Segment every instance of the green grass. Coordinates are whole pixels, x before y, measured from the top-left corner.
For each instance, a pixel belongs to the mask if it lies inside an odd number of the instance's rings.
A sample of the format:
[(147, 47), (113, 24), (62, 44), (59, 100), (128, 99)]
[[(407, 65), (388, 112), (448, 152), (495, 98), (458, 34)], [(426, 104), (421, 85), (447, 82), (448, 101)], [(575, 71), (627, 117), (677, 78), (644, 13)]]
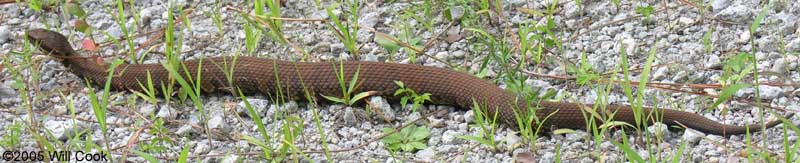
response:
[(146, 86), (142, 84), (142, 81), (137, 81), (143, 92), (135, 91), (133, 91), (133, 93), (142, 98), (153, 105), (157, 105), (158, 101), (157, 94), (159, 92), (156, 92), (155, 86), (153, 83), (152, 77), (150, 71), (147, 71)]
[[(760, 94), (759, 83), (759, 74), (757, 65), (759, 60), (756, 54), (757, 47), (755, 41), (755, 34), (763, 21), (769, 12), (770, 9), (774, 3), (774, 1), (770, 1), (767, 5), (764, 6), (751, 24), (750, 29), (750, 37), (751, 53), (753, 58), (752, 63), (752, 67), (755, 71), (752, 71), (754, 87), (754, 92), (756, 104), (757, 108), (762, 110), (759, 113), (759, 122), (764, 122), (761, 126), (762, 130), (766, 128), (765, 124), (766, 122), (765, 113)], [(748, 158), (749, 161), (754, 161), (751, 153), (756, 153), (756, 155), (767, 161), (774, 162), (776, 159), (771, 156), (767, 151), (760, 151), (754, 152), (751, 146), (747, 146)], [(750, 143), (750, 134), (748, 128), (748, 133), (746, 136), (746, 142)], [(762, 141), (762, 146), (766, 147), (769, 145), (767, 141)], [(761, 132), (762, 139), (767, 137), (765, 132)]]
[(469, 135), (455, 136), (458, 138), (477, 142), (487, 147), (492, 150), (497, 150), (497, 141), (495, 140), (495, 136), (497, 129), (498, 123), (498, 119), (499, 111), (492, 112), (487, 109), (482, 109), (482, 107), (477, 101), (473, 100), (473, 104), (472, 109), (474, 114), (475, 120), (474, 119), (475, 124), (470, 126), (479, 129), (479, 136)]
[(330, 101), (343, 104), (347, 106), (350, 106), (362, 99), (369, 96), (371, 94), (368, 92), (360, 92), (358, 93), (354, 92), (358, 86), (359, 80), (360, 64), (352, 76), (350, 81), (346, 83), (346, 76), (345, 72), (344, 61), (339, 61), (338, 69), (334, 62), (333, 68), (337, 73), (337, 80), (339, 84), (342, 93), (342, 97), (337, 97), (333, 96), (323, 95), (324, 98)]
[[(119, 25), (120, 29), (122, 32), (124, 37), (127, 38), (132, 38), (132, 33), (135, 31), (130, 30), (133, 28), (128, 27), (127, 22), (124, 5), (124, 2), (121, 0), (116, 0), (116, 5), (117, 13), (115, 14), (110, 14), (115, 16), (114, 17), (114, 18), (117, 25)], [(127, 53), (130, 60), (134, 63), (138, 63), (138, 62), (135, 51), (135, 44), (133, 43), (133, 39), (125, 39), (127, 46), (126, 46), (128, 49)], [(131, 15), (135, 15), (137, 14), (133, 14)], [(139, 19), (134, 19), (137, 20)], [(173, 19), (168, 19), (171, 20)]]
[(348, 4), (349, 11), (349, 15), (345, 17), (346, 22), (342, 22), (339, 17), (333, 13), (334, 8), (340, 7), (338, 3), (336, 3), (326, 8), (327, 13), (330, 18), (330, 21), (333, 22), (333, 26), (328, 26), (333, 32), (343, 43), (350, 54), (351, 55), (357, 58), (359, 55), (359, 51), (357, 43), (358, 21), (358, 10), (361, 6), (359, 0), (355, 0), (351, 1), (346, 2), (352, 2), (352, 4)]
[(112, 79), (116, 71), (114, 71), (118, 65), (119, 65), (123, 62), (120, 60), (115, 60), (109, 68), (109, 74), (106, 80), (102, 94), (101, 99), (97, 98), (94, 91), (91, 86), (91, 83), (87, 82), (87, 87), (89, 87), (89, 96), (92, 108), (99, 125), (104, 138), (104, 142), (106, 147), (107, 148), (103, 150), (109, 152), (111, 147), (109, 142), (107, 122), (106, 121), (107, 115), (106, 115)]

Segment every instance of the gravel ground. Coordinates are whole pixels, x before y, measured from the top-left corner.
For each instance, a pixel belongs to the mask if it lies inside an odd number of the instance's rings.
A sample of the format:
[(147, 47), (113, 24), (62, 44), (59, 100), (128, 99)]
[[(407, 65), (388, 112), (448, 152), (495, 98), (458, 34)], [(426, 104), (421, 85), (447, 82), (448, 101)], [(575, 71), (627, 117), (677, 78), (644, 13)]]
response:
[[(799, 24), (800, 4), (787, 1), (776, 1), (751, 42), (750, 24), (765, 5), (756, 1), (710, 0), (706, 12), (680, 1), (666, 2), (670, 9), (664, 10), (663, 2), (624, 2), (618, 7), (611, 2), (561, 2), (554, 15), (556, 29), (564, 38), (563, 54), (549, 54), (541, 65), (529, 65), (528, 70), (542, 74), (561, 76), (568, 70), (561, 61), (580, 63), (581, 54), (586, 54), (586, 61), (597, 72), (613, 71), (618, 66), (623, 48), (629, 55), (632, 69), (643, 67), (651, 47), (658, 48), (654, 65), (650, 82), (706, 84), (717, 83), (724, 72), (719, 68), (739, 52), (751, 52), (754, 43), (760, 82), (793, 83), (800, 80), (798, 53), (800, 49)], [(374, 115), (365, 119), (363, 106), (349, 107), (325, 104), (318, 106), (319, 114), (330, 149), (343, 149), (368, 144), (360, 149), (333, 153), (335, 162), (398, 162), (402, 159), (429, 162), (450, 162), (464, 159), (470, 162), (512, 162), (517, 154), (531, 151), (534, 162), (554, 162), (559, 151), (562, 160), (570, 162), (624, 162), (624, 153), (610, 142), (621, 140), (622, 131), (612, 131), (597, 143), (584, 129), (566, 134), (543, 133), (533, 147), (523, 142), (517, 132), (502, 125), (495, 136), (499, 143), (497, 150), (455, 137), (461, 135), (478, 135), (481, 129), (467, 125), (475, 119), (472, 112), (447, 106), (424, 105), (422, 111), (447, 110), (447, 113), (428, 118), (431, 136), (427, 141), (427, 148), (414, 152), (390, 154), (381, 142), (369, 142), (381, 135), (381, 128), (395, 127), (419, 118), (421, 114), (380, 97), (371, 97), (368, 102), (386, 114), (392, 122), (381, 121)], [(159, 157), (174, 158), (187, 143), (190, 147), (190, 156), (200, 156), (194, 160), (228, 162), (238, 160), (256, 160), (260, 147), (232, 137), (239, 135), (260, 135), (240, 100), (227, 94), (214, 94), (202, 96), (203, 105), (209, 113), (208, 127), (212, 130), (210, 136), (203, 131), (192, 104), (162, 103), (153, 106), (140, 98), (131, 103), (134, 93), (113, 91), (107, 121), (110, 125), (108, 137), (111, 147), (120, 148), (111, 152), (114, 158), (121, 159), (122, 148), (137, 134), (140, 144), (155, 137), (149, 128), (140, 133), (145, 116), (152, 115), (166, 120), (165, 128), (176, 143), (166, 146), (166, 152), (153, 154)], [(65, 69), (58, 61), (41, 57), (34, 66), (41, 75), (34, 95), (37, 102), (32, 105), (36, 117), (53, 136), (64, 142), (78, 131), (90, 131), (91, 140), (100, 145), (104, 141), (99, 125), (95, 123), (85, 82)], [(307, 21), (284, 21), (284, 34), (288, 39), (311, 54), (313, 61), (340, 59), (411, 63), (404, 50), (393, 57), (374, 41), (374, 33), (362, 28), (357, 32), (361, 55), (358, 59), (349, 55), (344, 45), (326, 25), (312, 19), (329, 19), (324, 7), (316, 7), (314, 1), (289, 1), (281, 9), (282, 17), (303, 19)], [(199, 56), (226, 56), (244, 50), (243, 20), (235, 11), (222, 9), (224, 35), (219, 37), (213, 20), (205, 14), (214, 10), (213, 2), (177, 1), (177, 6), (196, 6), (190, 17), (191, 29), (180, 27), (184, 50), (183, 59), (193, 59)], [(664, 130), (657, 143), (634, 144), (634, 150), (647, 159), (668, 160), (683, 142), (688, 142), (684, 155), (684, 162), (743, 162), (746, 145), (743, 136), (722, 137), (681, 130)], [(47, 27), (69, 35), (75, 47), (84, 34), (71, 31), (74, 18), (59, 8), (38, 13), (22, 3), (0, 5), (0, 59), (7, 60), (15, 57), (12, 51), (22, 50), (24, 30)], [(463, 64), (471, 72), (476, 73), (487, 52), (476, 49), (475, 36), (459, 23), (447, 28), (449, 22), (441, 15), (434, 18), (433, 31), (418, 30), (423, 41), (431, 40), (438, 33), (445, 35), (426, 51), (428, 55), (455, 64)], [(709, 97), (650, 88), (644, 94), (658, 101), (649, 105), (682, 109), (730, 124), (756, 123), (761, 110), (741, 102), (724, 103), (731, 113), (724, 118), (719, 111), (703, 111), (715, 100)], [(301, 149), (315, 151), (322, 150), (319, 132), (311, 119), (313, 113), (306, 103), (290, 102), (278, 106), (266, 96), (252, 95), (248, 100), (261, 115), (265, 126), (278, 132), (284, 121), (273, 116), (285, 112), (301, 117), (305, 125), (301, 138), (294, 143)], [(397, 26), (403, 22), (398, 15), (421, 2), (403, 2), (385, 3), (379, 0), (363, 2), (358, 14), (361, 25), (395, 36), (401, 32)], [(523, 9), (542, 11), (551, 3), (511, 0), (502, 3), (504, 21), (498, 21), (497, 13), (492, 13), (492, 20), (477, 22), (488, 24), (487, 32), (499, 37), (506, 27), (516, 34), (521, 23), (543, 23), (543, 17), (525, 13)], [(14, 83), (9, 72), (0, 67), (0, 135), (4, 135), (13, 122), (27, 122), (28, 113), (18, 90), (12, 89)], [(116, 13), (116, 3), (109, 1), (85, 1), (80, 5), (89, 14), (86, 20), (95, 30), (95, 36), (100, 43), (108, 40), (106, 36), (121, 37), (123, 32), (110, 13)], [(568, 101), (592, 103), (600, 96), (593, 88), (558, 79), (531, 77), (527, 82), (537, 89), (554, 89)], [(134, 2), (140, 22), (136, 25), (132, 16), (125, 17), (128, 26), (137, 26), (136, 32), (159, 30), (167, 24), (166, 4), (160, 1), (143, 0)], [(792, 86), (760, 85), (759, 91), (764, 103), (794, 111), (800, 109), (800, 90)], [(783, 129), (777, 127), (766, 131), (766, 137), (755, 135), (750, 146), (765, 150), (781, 160), (787, 155), (783, 148)], [(292, 48), (270, 40), (264, 36), (256, 52), (261, 57), (297, 61), (300, 57)], [(113, 46), (103, 47), (99, 53), (108, 58), (122, 57), (126, 48)], [(35, 139), (23, 129), (20, 150), (37, 150)], [(609, 103), (629, 103), (618, 86), (607, 97)], [(756, 91), (752, 88), (745, 88), (734, 94), (737, 99), (752, 100)], [(654, 6), (653, 14), (648, 18), (636, 17), (635, 7)], [(426, 56), (417, 58), (416, 64), (443, 67), (447, 65)], [(711, 29), (712, 52), (705, 51), (704, 35)], [(307, 161), (325, 162), (325, 155), (310, 153)], [(67, 106), (67, 99), (71, 99), (75, 107), (75, 124)], [(143, 45), (155, 35), (133, 39), (134, 44)], [(144, 63), (158, 63), (162, 55), (149, 55)], [(127, 161), (142, 162), (144, 158), (128, 155)], [(788, 132), (788, 141), (793, 142), (798, 138), (796, 133)], [(667, 128), (659, 125), (648, 128), (649, 133)], [(163, 43), (158, 43), (151, 51), (163, 52)], [(704, 93), (719, 94), (719, 89), (702, 89)], [(452, 13), (457, 17), (464, 8), (455, 8)], [(420, 23), (412, 19), (407, 23), (420, 28)], [(635, 71), (632, 80), (638, 81), (640, 71)], [(497, 77), (493, 68), (487, 73), (489, 77)], [(240, 1), (230, 5), (246, 8)], [(19, 60), (11, 60), (11, 66), (18, 66)], [(629, 135), (629, 140), (636, 140), (639, 135)], [(798, 118), (792, 117), (793, 124), (798, 124)], [(22, 72), (27, 76), (33, 71)], [(344, 13), (338, 9), (333, 13)]]

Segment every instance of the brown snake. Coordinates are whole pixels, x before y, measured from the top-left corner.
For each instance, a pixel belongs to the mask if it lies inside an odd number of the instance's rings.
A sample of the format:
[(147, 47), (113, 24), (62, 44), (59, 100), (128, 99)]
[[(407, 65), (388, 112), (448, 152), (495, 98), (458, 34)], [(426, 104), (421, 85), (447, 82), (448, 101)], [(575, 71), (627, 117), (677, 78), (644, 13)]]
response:
[[(358, 71), (359, 79), (358, 86), (354, 92), (375, 91), (385, 96), (390, 96), (398, 87), (393, 81), (403, 81), (405, 86), (418, 92), (431, 93), (432, 102), (443, 104), (449, 104), (464, 108), (471, 108), (475, 102), (484, 108), (487, 115), (492, 115), (499, 110), (498, 119), (513, 127), (518, 127), (516, 115), (528, 115), (528, 109), (514, 109), (518, 108), (528, 108), (529, 104), (517, 99), (515, 95), (500, 88), (494, 84), (466, 73), (453, 71), (448, 69), (415, 65), (357, 61), (347, 61), (342, 64), (347, 82)], [(342, 92), (337, 77), (338, 64), (326, 63), (291, 62), (251, 57), (238, 57), (234, 65), (233, 57), (216, 57), (199, 60), (184, 61), (187, 71), (195, 76), (199, 64), (201, 68), (201, 87), (204, 92), (211, 92), (235, 87), (246, 93), (274, 94), (279, 92), (286, 97), (294, 99), (303, 99), (305, 92), (304, 88), (316, 95), (341, 96)], [(39, 45), (40, 49), (52, 56), (62, 59), (62, 63), (78, 75), (99, 84), (103, 84), (108, 76), (108, 64), (100, 64), (94, 59), (79, 56), (72, 48), (65, 36), (53, 31), (42, 29), (34, 29), (27, 32), (27, 38)], [(646, 116), (645, 121), (652, 122), (653, 118), (661, 116), (661, 122), (671, 126), (682, 125), (709, 134), (722, 135), (745, 134), (748, 127), (750, 132), (760, 131), (763, 126), (755, 124), (747, 126), (726, 125), (706, 118), (698, 114), (670, 109), (658, 109), (644, 108), (644, 114), (653, 113), (658, 116)], [(543, 123), (545, 127), (568, 128), (585, 128), (588, 124), (584, 115), (590, 115), (584, 110), (593, 108), (591, 104), (549, 102), (544, 101), (531, 105), (539, 107), (534, 114), (541, 119), (550, 115)], [(123, 64), (117, 67), (111, 82), (113, 89), (140, 91), (144, 90), (138, 83), (145, 83), (149, 71), (156, 90), (161, 90), (160, 85), (169, 83), (169, 73), (159, 64)], [(612, 120), (635, 124), (634, 113), (631, 107), (626, 105), (607, 105), (598, 107), (597, 114), (614, 113)], [(778, 125), (780, 121), (776, 120), (766, 124), (767, 128)], [(226, 72), (230, 72), (233, 65), (232, 82), (226, 78)], [(177, 72), (185, 72), (182, 68)]]

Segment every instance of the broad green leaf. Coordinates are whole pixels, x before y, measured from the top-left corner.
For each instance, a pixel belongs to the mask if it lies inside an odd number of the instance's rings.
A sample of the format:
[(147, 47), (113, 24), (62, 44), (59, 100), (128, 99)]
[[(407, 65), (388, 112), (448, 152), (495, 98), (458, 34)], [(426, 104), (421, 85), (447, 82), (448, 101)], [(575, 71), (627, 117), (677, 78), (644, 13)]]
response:
[(380, 45), (386, 49), (388, 53), (396, 53), (401, 47), (393, 41), (386, 37), (391, 37), (391, 36), (380, 34), (375, 36), (375, 41)]
[(405, 88), (404, 83), (401, 81), (394, 81), (395, 84), (401, 88)]
[(427, 147), (425, 143), (424, 145), (424, 143), (415, 141), (416, 142), (413, 142), (409, 143), (411, 147), (412, 146), (413, 148), (420, 149), (425, 149)]
[(576, 131), (572, 129), (556, 129), (558, 130), (554, 130), (553, 133), (554, 135), (565, 134), (575, 133)]
[(351, 99), (350, 103), (355, 103), (355, 102), (360, 100), (364, 98), (369, 96), (371, 94), (368, 92), (362, 92), (356, 95)]
[(159, 161), (158, 159), (151, 155), (147, 153), (133, 149), (131, 149), (132, 152), (138, 156), (143, 158), (149, 162), (154, 163), (158, 163)]
[(338, 103), (344, 103), (346, 102), (342, 99), (336, 97), (328, 96), (323, 95), (324, 98), (330, 101), (332, 101)]
[(186, 144), (183, 149), (182, 149), (178, 159), (178, 163), (186, 163), (186, 159), (187, 160), (190, 147), (190, 143), (186, 143)]
[(415, 127), (416, 129), (411, 133), (410, 138), (410, 139), (415, 140), (421, 140), (427, 138), (430, 134), (427, 128), (423, 127)]

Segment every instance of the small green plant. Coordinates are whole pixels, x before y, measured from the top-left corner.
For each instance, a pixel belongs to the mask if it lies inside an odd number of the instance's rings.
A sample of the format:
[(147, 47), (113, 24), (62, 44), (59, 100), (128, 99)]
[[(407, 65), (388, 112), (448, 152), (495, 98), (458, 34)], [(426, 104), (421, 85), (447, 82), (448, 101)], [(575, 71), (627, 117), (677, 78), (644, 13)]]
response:
[(570, 71), (576, 74), (576, 79), (579, 85), (583, 85), (587, 84), (592, 81), (598, 80), (601, 76), (596, 73), (595, 73), (593, 69), (591, 64), (587, 63), (586, 54), (582, 52), (581, 59), (581, 64), (579, 68), (574, 67), (576, 66), (571, 66), (569, 67)]
[[(254, 121), (258, 131), (261, 135), (263, 138), (262, 142), (271, 142), (270, 137), (263, 123), (261, 116), (255, 112), (255, 111), (244, 94), (242, 93), (240, 89), (236, 89), (240, 98), (244, 104), (248, 114), (253, 120)], [(264, 146), (260, 146), (264, 152), (262, 155), (265, 159), (271, 159), (271, 154), (267, 152), (269, 151), (273, 151), (272, 146), (266, 145)]]
[(22, 133), (22, 124), (16, 121), (13, 121), (11, 125), (7, 126), (5, 134), (0, 139), (0, 146), (1, 146), (6, 149), (16, 149), (20, 142), (20, 137)]
[(611, 141), (614, 145), (620, 148), (623, 152), (628, 160), (632, 162), (646, 162), (639, 153), (630, 146), (632, 146), (627, 139), (627, 134), (624, 133), (626, 132), (621, 132), (622, 136), (622, 143), (620, 143), (614, 140)]
[[(303, 119), (298, 116), (287, 116), (281, 128), (283, 137), (281, 140), (282, 146), (278, 149), (279, 154), (278, 155), (279, 160), (285, 157), (291, 156), (293, 160), (298, 160), (297, 156), (301, 155), (305, 156), (305, 154), (300, 150), (296, 148), (295, 142), (299, 136), (301, 136), (303, 129), (304, 123)], [(290, 156), (289, 152), (292, 152)]]
[(103, 135), (106, 148), (111, 149), (111, 147), (108, 138), (108, 129), (106, 119), (106, 115), (109, 99), (112, 78), (114, 77), (116, 71), (115, 70), (118, 65), (122, 64), (122, 60), (117, 59), (112, 62), (109, 68), (108, 72), (108, 76), (105, 82), (102, 94), (102, 98), (98, 99), (94, 91), (91, 86), (91, 82), (89, 84), (87, 80), (87, 87), (89, 87), (89, 95), (91, 106), (92, 108)]
[(800, 151), (800, 139), (797, 139), (793, 141), (789, 140), (790, 134), (789, 130), (795, 133), (800, 133), (800, 129), (796, 126), (791, 124), (795, 124), (794, 123), (786, 118), (780, 118), (780, 119), (783, 123), (783, 143), (784, 151), (786, 154), (784, 161), (787, 162), (797, 162), (800, 158), (798, 158), (798, 151)]
[[(319, 111), (316, 106), (317, 106), (317, 104), (316, 100), (311, 93), (308, 88), (309, 87), (306, 87), (304, 82), (301, 77), (301, 84), (303, 85), (304, 95), (307, 101), (313, 105), (308, 105), (312, 111), (312, 118), (314, 122), (317, 129), (317, 131), (320, 136), (320, 140), (327, 140), (327, 137), (324, 130), (320, 120)], [(333, 162), (333, 159), (331, 155), (331, 152), (328, 146), (328, 142), (326, 141), (322, 141), (321, 145), (322, 145), (324, 153), (328, 162)]]
[[(433, 4), (432, 0), (424, 0), (423, 4), (421, 5), (417, 5), (412, 3), (413, 7), (409, 9), (404, 11), (404, 16), (412, 18), (418, 22), (420, 22), (425, 29), (429, 31), (433, 31), (434, 21), (435, 20), (433, 15), (432, 14), (432, 8)], [(422, 13), (423, 15), (421, 16), (417, 15), (418, 13)]]
[(213, 9), (211, 10), (213, 11), (205, 11), (204, 14), (207, 17), (211, 18), (213, 21), (217, 29), (218, 34), (219, 36), (223, 36), (225, 31), (224, 32), (223, 22), (221, 16), (221, 11), (220, 13), (221, 7), (222, 2), (221, 4), (219, 1), (215, 1), (215, 4)]
[(479, 9), (478, 13), (485, 13), (489, 12), (490, 7), (490, 3), (489, 0), (480, 0), (480, 5), (479, 3), (480, 11)]
[(358, 77), (360, 70), (360, 64), (349, 83), (345, 82), (345, 73), (343, 63), (343, 61), (339, 61), (339, 69), (334, 66), (334, 70), (338, 70), (337, 75), (338, 82), (342, 91), (342, 97), (336, 97), (323, 95), (324, 98), (331, 101), (349, 106), (362, 99), (369, 96), (369, 92), (362, 92), (352, 96), (356, 88), (358, 81)]
[[(757, 48), (755, 40), (755, 34), (760, 26), (762, 21), (764, 20), (774, 4), (775, 1), (769, 1), (769, 3), (763, 7), (750, 26), (749, 35), (750, 33), (750, 39), (751, 49), (750, 53), (752, 57), (751, 64), (750, 68), (754, 69), (752, 72), (752, 76), (754, 87), (754, 94), (756, 106), (763, 109), (761, 95), (759, 87), (760, 83), (759, 78), (760, 78), (758, 68), (757, 69), (758, 62), (758, 58), (756, 55)], [(768, 151), (760, 151), (756, 152), (749, 144), (746, 149), (749, 162), (754, 162), (752, 156), (759, 156), (767, 162), (775, 162), (776, 159), (771, 156)], [(746, 143), (751, 144), (751, 136), (748, 128), (745, 138)], [(765, 112), (761, 111), (758, 116), (761, 122), (764, 122), (765, 122)], [(766, 132), (761, 132), (761, 137), (766, 137)], [(768, 146), (767, 141), (763, 141), (762, 146)], [(765, 129), (766, 126), (762, 123), (761, 129)]]
[(404, 128), (398, 132), (393, 128), (384, 128), (382, 129), (385, 134), (394, 133), (380, 140), (385, 143), (387, 148), (391, 151), (395, 151), (400, 150), (409, 152), (423, 149), (427, 148), (426, 140), (430, 134), (428, 128), (421, 126), (412, 125)]
[(639, 6), (635, 8), (636, 13), (642, 14), (645, 18), (646, 23), (651, 21), (651, 15), (654, 10), (655, 9), (651, 6)]
[(153, 163), (155, 162), (159, 162), (159, 159), (158, 159), (154, 156), (148, 153), (141, 151), (133, 149), (130, 150), (136, 155), (143, 158), (149, 162)]
[[(562, 42), (557, 30), (556, 23), (552, 16), (555, 9), (551, 7), (548, 7), (546, 19), (546, 23), (539, 25), (533, 25), (530, 23), (525, 23), (520, 26), (518, 31), (519, 45), (520, 49), (519, 54), (523, 56), (519, 59), (523, 62), (518, 65), (526, 65), (524, 64), (531, 61), (526, 60), (526, 58), (531, 58), (534, 63), (541, 63), (546, 49), (551, 49), (561, 47)], [(514, 71), (520, 71), (519, 69)]]
[(431, 97), (430, 99), (431, 94), (429, 93), (418, 94), (417, 92), (412, 89), (408, 88), (407, 89), (402, 81), (394, 81), (396, 85), (400, 88), (395, 91), (394, 96), (402, 95), (400, 102), (401, 106), (404, 108), (408, 102), (410, 98), (412, 102), (412, 109), (415, 113), (417, 111), (416, 110), (419, 106), (420, 105), (427, 101), (431, 101)]
[(150, 71), (148, 70), (146, 75), (147, 75), (146, 81), (146, 86), (140, 81), (137, 80), (138, 83), (143, 92), (135, 91), (133, 91), (134, 94), (144, 99), (148, 102), (154, 105), (156, 105), (158, 101), (157, 96), (156, 98), (157, 93), (154, 85), (153, 82)]
[(674, 152), (670, 162), (673, 163), (680, 163), (681, 161), (681, 159), (687, 144), (688, 144), (688, 141), (684, 140), (682, 141), (681, 141), (680, 145), (676, 152)]
[(750, 73), (754, 71), (755, 67), (750, 65), (754, 59), (753, 55), (743, 52), (731, 58), (727, 59), (723, 67), (723, 75), (719, 78), (719, 82), (723, 85), (723, 89), (718, 98), (714, 103), (711, 108), (717, 108), (718, 105), (730, 99), (734, 94), (736, 92), (741, 89), (746, 88), (751, 86), (750, 84), (742, 83), (741, 80), (747, 77)]
[(334, 23), (335, 27), (331, 27), (336, 35), (344, 44), (347, 50), (354, 56), (358, 56), (359, 53), (357, 44), (358, 20), (358, 9), (360, 6), (359, 0), (347, 1), (349, 2), (353, 2), (349, 7), (350, 11), (350, 15), (346, 16), (347, 24), (343, 23), (336, 14), (333, 13), (333, 9), (339, 6), (338, 2), (328, 7), (326, 10), (332, 22)]
[(621, 0), (611, 0), (612, 4), (613, 3), (617, 10), (618, 13), (621, 6)]
[(713, 52), (714, 48), (714, 44), (711, 38), (714, 32), (714, 28), (715, 29), (713, 26), (709, 26), (704, 34), (702, 39), (704, 47), (704, 49), (707, 54), (711, 54)]
[(401, 47), (401, 46), (394, 42), (392, 39), (397, 40), (391, 36), (380, 34), (376, 34), (375, 37), (375, 42), (382, 46), (386, 50), (389, 55), (388, 60), (390, 62), (394, 60), (394, 55), (398, 52)]
[[(275, 18), (281, 18), (281, 10), (280, 6), (279, 1), (273, 0), (268, 0), (264, 1), (254, 1), (254, 8), (255, 14), (258, 19), (265, 20), (262, 22), (266, 22), (267, 26), (266, 26), (270, 31), (270, 36), (274, 40), (280, 42), (278, 43), (286, 44), (282, 31), (282, 21)], [(264, 8), (264, 2), (266, 2), (266, 6), (270, 9), (270, 13), (265, 13)]]
[(495, 139), (495, 132), (497, 124), (497, 118), (500, 111), (495, 111), (491, 119), (486, 119), (486, 117), (491, 113), (482, 111), (480, 104), (477, 101), (473, 100), (473, 109), (475, 117), (475, 124), (471, 125), (472, 127), (476, 127), (480, 129), (481, 136), (456, 136), (458, 138), (475, 141), (479, 143), (487, 146), (492, 149), (496, 149), (497, 145)]
[(247, 55), (254, 56), (256, 48), (258, 44), (262, 34), (260, 30), (258, 30), (258, 26), (251, 22), (244, 23), (243, 30), (245, 34), (245, 47), (247, 51)]
[(154, 153), (158, 153), (167, 151), (167, 146), (171, 144), (170, 139), (166, 134), (169, 133), (168, 129), (164, 125), (164, 119), (158, 118), (153, 122), (153, 126), (148, 133), (152, 135), (157, 135), (148, 141), (150, 142), (145, 142), (141, 143), (138, 147), (143, 151)]
[(184, 147), (182, 149), (178, 159), (177, 160), (178, 163), (186, 163), (188, 159), (189, 151), (191, 143), (185, 142), (183, 143), (185, 144)]
[(414, 49), (421, 49), (422, 47), (422, 38), (418, 36), (415, 36), (413, 32), (407, 27), (409, 26), (404, 26), (403, 30), (398, 34), (398, 38), (410, 46), (414, 48), (413, 49), (409, 47), (403, 47), (404, 51), (408, 54), (409, 59), (412, 63), (416, 63), (417, 51)]
[[(200, 97), (202, 82), (202, 73), (204, 58), (201, 57), (197, 59), (197, 67), (192, 67), (196, 71), (191, 71), (189, 67), (182, 62), (180, 62), (177, 56), (181, 53), (182, 41), (184, 39), (175, 39), (174, 32), (175, 24), (173, 19), (168, 19), (165, 34), (165, 51), (166, 61), (161, 62), (162, 67), (167, 71), (170, 78), (169, 84), (166, 84), (167, 87), (172, 87), (175, 82), (182, 88), (179, 94), (180, 101), (185, 101), (186, 97), (190, 98), (197, 111), (196, 115), (202, 122), (205, 133), (207, 135), (211, 135), (208, 125), (208, 115), (204, 107)], [(167, 9), (167, 17), (174, 17), (172, 16), (174, 5), (172, 1)], [(211, 137), (207, 136), (207, 140), (211, 143)], [(163, 92), (165, 96), (169, 96), (167, 92)], [(164, 90), (173, 90), (173, 88), (168, 88)]]
[(138, 63), (138, 60), (136, 60), (135, 45), (131, 36), (132, 36), (133, 31), (131, 31), (132, 28), (127, 26), (126, 23), (127, 24), (125, 12), (124, 3), (122, 0), (117, 0), (116, 2), (117, 12), (116, 14), (112, 14), (114, 18), (116, 24), (118, 24), (122, 32), (126, 39), (125, 40), (127, 44), (128, 49), (127, 52), (129, 57), (133, 63)]

